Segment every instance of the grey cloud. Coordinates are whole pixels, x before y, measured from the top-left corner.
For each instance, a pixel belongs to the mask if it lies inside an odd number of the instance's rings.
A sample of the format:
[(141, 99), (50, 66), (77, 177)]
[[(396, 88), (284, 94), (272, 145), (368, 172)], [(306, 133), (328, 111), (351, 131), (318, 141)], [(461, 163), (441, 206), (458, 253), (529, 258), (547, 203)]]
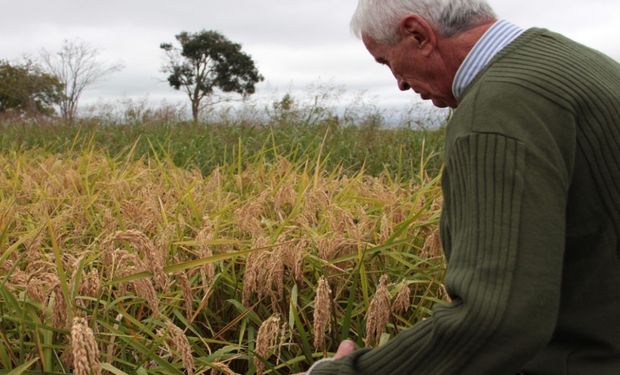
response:
[[(65, 38), (80, 38), (102, 49), (102, 59), (108, 62), (122, 61), (126, 68), (85, 93), (85, 99), (92, 101), (100, 97), (110, 98), (115, 96), (184, 98), (168, 87), (160, 70), (163, 59), (158, 43), (174, 40), (174, 35), (181, 31), (198, 31), (202, 29), (216, 29), (242, 45), (254, 58), (266, 81), (258, 86), (258, 95), (269, 97), (288, 90), (303, 92), (305, 86), (318, 80), (343, 86), (352, 91), (365, 90), (378, 98), (375, 103), (386, 106), (407, 105), (418, 101), (412, 93), (399, 93), (391, 73), (371, 59), (360, 42), (351, 35), (348, 24), (357, 0), (226, 0), (112, 0), (104, 1), (82, 0), (0, 0), (0, 58), (16, 58), (24, 53), (35, 54), (41, 47), (56, 50)], [(535, 0), (497, 0), (490, 1), (500, 16), (524, 27), (541, 26), (564, 34), (620, 60), (620, 48), (617, 41), (619, 27), (615, 18), (620, 14), (620, 3), (616, 0), (594, 0), (587, 2), (575, 0), (550, 0), (542, 2)]]

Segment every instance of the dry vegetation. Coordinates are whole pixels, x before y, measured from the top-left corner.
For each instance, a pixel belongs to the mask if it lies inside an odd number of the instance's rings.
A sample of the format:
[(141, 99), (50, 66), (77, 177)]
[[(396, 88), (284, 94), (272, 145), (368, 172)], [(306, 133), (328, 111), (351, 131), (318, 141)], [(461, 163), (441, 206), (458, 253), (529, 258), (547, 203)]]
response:
[(423, 174), (405, 182), (392, 180), (388, 175), (370, 176), (362, 172), (348, 176), (340, 169), (326, 170), (319, 152), (314, 159), (297, 162), (282, 157), (227, 164), (204, 176), (198, 169), (181, 169), (165, 158), (144, 157), (136, 161), (131, 151), (116, 158), (94, 150), (53, 154), (35, 149), (0, 153), (0, 368), (78, 374), (100, 373), (233, 374), (291, 373), (304, 370), (313, 361), (336, 348), (341, 339), (350, 337), (362, 345), (377, 345), (429, 314), (429, 307), (442, 298), (443, 263), (437, 233), (440, 198), (438, 178)]

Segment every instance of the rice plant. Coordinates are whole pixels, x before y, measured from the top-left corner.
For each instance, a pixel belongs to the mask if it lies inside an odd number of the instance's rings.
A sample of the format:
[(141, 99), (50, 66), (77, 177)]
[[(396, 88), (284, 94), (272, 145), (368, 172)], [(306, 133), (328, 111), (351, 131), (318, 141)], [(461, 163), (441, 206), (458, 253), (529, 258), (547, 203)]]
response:
[(420, 168), (407, 179), (387, 171), (370, 176), (361, 165), (358, 169), (331, 162), (323, 139), (301, 151), (264, 146), (244, 153), (244, 141), (238, 141), (230, 158), (205, 171), (197, 165), (176, 162), (163, 143), (149, 145), (151, 152), (139, 153), (137, 141), (114, 153), (95, 142), (78, 147), (5, 147), (0, 156), (0, 367), (20, 373), (53, 373), (268, 374), (299, 372), (336, 348), (341, 339), (350, 338), (362, 346), (376, 346), (428, 315), (431, 306), (446, 297), (441, 282), (444, 270), (437, 230), (441, 198), (438, 173), (428, 173), (426, 154), (413, 162)]

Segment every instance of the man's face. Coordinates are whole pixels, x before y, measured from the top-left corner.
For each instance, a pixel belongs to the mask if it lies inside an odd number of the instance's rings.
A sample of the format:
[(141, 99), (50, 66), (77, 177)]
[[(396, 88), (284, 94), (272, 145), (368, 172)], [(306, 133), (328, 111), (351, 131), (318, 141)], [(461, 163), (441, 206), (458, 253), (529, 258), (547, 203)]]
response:
[(412, 37), (401, 38), (399, 42), (393, 45), (385, 44), (377, 42), (367, 36), (363, 36), (363, 41), (367, 49), (377, 62), (388, 66), (396, 79), (399, 89), (405, 91), (411, 89), (417, 93), (424, 100), (431, 100), (436, 107), (456, 107), (457, 103), (453, 96), (452, 89), (452, 81), (438, 52), (424, 53), (420, 47), (418, 41)]

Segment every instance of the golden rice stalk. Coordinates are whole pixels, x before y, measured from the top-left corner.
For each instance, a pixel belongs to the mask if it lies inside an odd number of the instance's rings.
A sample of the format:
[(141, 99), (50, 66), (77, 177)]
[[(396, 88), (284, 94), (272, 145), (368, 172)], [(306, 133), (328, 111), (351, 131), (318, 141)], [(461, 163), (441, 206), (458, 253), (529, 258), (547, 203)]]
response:
[(184, 303), (185, 307), (186, 317), (189, 321), (193, 315), (193, 297), (192, 293), (191, 284), (187, 275), (185, 271), (180, 271), (176, 273), (176, 276), (179, 281), (180, 286), (182, 291)]
[[(208, 241), (213, 240), (215, 235), (214, 230), (215, 230), (208, 217), (205, 216), (203, 219), (205, 223), (202, 230), (198, 234), (196, 237), (196, 241), (198, 244), (199, 257), (202, 258), (213, 256), (213, 252), (209, 245), (208, 246)], [(203, 266), (202, 267), (201, 271), (203, 278), (203, 283), (205, 287), (214, 279), (215, 275), (215, 266), (212, 262)]]
[[(301, 265), (297, 265), (298, 260), (290, 253), (296, 250), (284, 245), (276, 245), (272, 251), (261, 251), (250, 254), (247, 259), (244, 277), (244, 286), (242, 298), (242, 302), (248, 307), (250, 299), (255, 294), (260, 298), (264, 296), (270, 296), (273, 311), (277, 309), (277, 305), (282, 299), (284, 295), (284, 287), (285, 265), (291, 263), (301, 271)], [(259, 238), (255, 243), (255, 248), (265, 247), (268, 242), (267, 238)]]
[(380, 223), (379, 240), (381, 244), (385, 243), (393, 232), (393, 224), (386, 214), (381, 215)]
[(369, 234), (373, 233), (376, 225), (375, 221), (371, 219), (365, 211), (363, 207), (357, 207), (352, 214), (354, 226), (349, 228), (348, 232), (350, 237), (357, 242), (363, 242), (370, 238)]
[(266, 361), (269, 356), (270, 349), (274, 347), (278, 342), (280, 331), (280, 315), (273, 315), (263, 322), (259, 328), (257, 335), (255, 352), (258, 357), (253, 358), (256, 369), (256, 375), (263, 375), (266, 366), (264, 361)]
[[(109, 267), (110, 271), (110, 275), (109, 278), (118, 277), (123, 277), (131, 275), (131, 274), (144, 271), (146, 267), (137, 255), (118, 249), (110, 253), (111, 255), (109, 258), (111, 262)], [(117, 285), (119, 297), (127, 294), (127, 289), (128, 283), (121, 283)]]
[(422, 249), (421, 254), (422, 257), (428, 259), (437, 258), (442, 256), (442, 246), (440, 236), (440, 232), (438, 226), (431, 231), (431, 232), (426, 238), (425, 242)]
[(15, 209), (14, 202), (5, 201), (6, 203), (3, 202), (2, 206), (0, 206), (0, 233), (4, 233), (14, 220), (14, 216), (16, 211)]
[(27, 274), (37, 276), (43, 274), (56, 274), (56, 268), (55, 261), (51, 259), (51, 254), (49, 255), (42, 252), (37, 249), (32, 248), (28, 248), (25, 253), (24, 262), (25, 260), (26, 265), (24, 270)]
[(147, 301), (147, 303), (152, 311), (154, 316), (159, 316), (160, 312), (157, 294), (155, 289), (152, 283), (149, 279), (140, 279), (132, 282), (133, 286), (137, 295)]
[[(158, 210), (153, 211), (153, 203), (143, 198), (139, 201), (133, 200), (127, 200), (126, 197), (120, 204), (121, 213), (125, 220), (133, 226), (147, 230), (153, 229), (157, 225), (156, 218), (159, 214)], [(139, 197), (148, 197), (153, 194), (147, 187), (143, 187), (133, 192), (134, 196)]]
[(392, 314), (398, 315), (408, 311), (411, 305), (411, 291), (406, 280), (403, 280), (400, 285), (400, 287), (397, 296), (396, 296), (392, 305)]
[(356, 226), (354, 218), (350, 212), (336, 205), (331, 205), (328, 209), (331, 214), (328, 217), (330, 231), (336, 233), (346, 233), (350, 235), (352, 232), (356, 232)]
[[(254, 252), (249, 255), (246, 261), (246, 267), (243, 279), (243, 283), (242, 302), (245, 306), (249, 306), (250, 300), (255, 293), (260, 297), (268, 295), (271, 289), (268, 283), (269, 270), (268, 266), (271, 256), (267, 251), (259, 251)], [(254, 248), (261, 248), (266, 246), (269, 240), (264, 237), (258, 237), (254, 243)]]
[(118, 221), (114, 217), (112, 209), (100, 203), (95, 205), (95, 211), (99, 213), (102, 221), (101, 227), (103, 231), (108, 232), (112, 232), (116, 230), (118, 226)]
[(312, 226), (316, 225), (319, 221), (320, 213), (327, 210), (332, 201), (328, 191), (323, 187), (318, 188), (313, 188), (306, 193), (303, 209), (301, 213), (302, 223)]
[(391, 312), (390, 305), (390, 296), (387, 287), (387, 275), (381, 276), (379, 285), (369, 305), (366, 317), (366, 334), (365, 343), (367, 347), (371, 346), (379, 342), (380, 337), (389, 321)]
[(117, 253), (123, 251), (114, 247), (114, 234), (110, 234), (101, 242), (100, 248), (102, 263), (104, 272), (109, 278), (113, 278), (115, 269), (115, 266), (117, 266), (119, 254)]
[[(14, 266), (15, 261), (14, 257), (13, 259), (8, 259), (1, 263), (0, 264), (0, 272), (3, 274), (8, 274)], [(16, 271), (18, 270), (20, 269), (16, 269)]]
[(93, 332), (88, 325), (87, 321), (83, 318), (75, 316), (71, 330), (71, 337), (73, 360), (73, 373), (77, 375), (89, 375), (91, 372), (95, 374), (101, 374), (101, 369), (99, 359), (99, 350)]
[(263, 228), (260, 219), (264, 213), (264, 209), (262, 200), (260, 197), (235, 210), (235, 214), (236, 222), (240, 230), (241, 230), (250, 234), (255, 238), (265, 236)]
[(284, 263), (288, 268), (296, 281), (301, 282), (303, 278), (303, 268), (304, 260), (306, 256), (306, 248), (308, 247), (309, 239), (301, 238), (293, 245), (285, 245), (285, 250), (283, 254), (284, 259)]
[(52, 323), (53, 327), (60, 329), (64, 329), (67, 324), (67, 306), (61, 288), (60, 283), (57, 283), (53, 290), (54, 301), (52, 309)]
[(213, 362), (208, 365), (212, 367), (211, 374), (214, 375), (220, 374), (227, 375), (238, 375), (238, 373), (234, 372), (226, 363), (222, 362)]
[(321, 259), (326, 260), (331, 259), (332, 255), (335, 251), (336, 245), (334, 240), (330, 238), (326, 235), (320, 235), (315, 238), (318, 254)]
[(177, 234), (177, 224), (182, 228), (184, 223), (181, 219), (182, 215), (179, 215), (177, 223), (169, 223), (162, 228), (157, 234), (154, 239), (154, 244), (160, 249), (161, 253), (166, 254), (171, 243), (173, 243)]
[(142, 254), (150, 270), (153, 274), (153, 278), (157, 286), (162, 290), (166, 288), (167, 284), (167, 276), (164, 270), (164, 254), (160, 251), (158, 251), (152, 241), (142, 232), (135, 230), (119, 231), (114, 236), (116, 240), (124, 240), (134, 245)]
[(260, 254), (252, 253), (247, 257), (246, 266), (243, 278), (242, 304), (249, 307), (251, 298), (257, 289), (258, 282), (258, 278), (260, 266), (258, 265), (260, 258)]
[[(110, 335), (106, 350), (106, 360), (108, 363), (112, 363), (113, 361), (114, 356), (116, 335)], [(118, 331), (119, 325), (123, 318), (123, 315), (119, 313), (116, 317), (113, 326), (114, 331)]]
[(217, 192), (220, 191), (220, 187), (222, 186), (222, 177), (220, 167), (218, 166), (212, 171), (210, 177), (209, 175), (208, 181), (206, 185), (206, 190), (211, 193)]
[(320, 236), (315, 240), (318, 251), (319, 257), (324, 260), (331, 260), (339, 256), (347, 255), (353, 252), (357, 249), (357, 243), (352, 239), (344, 238), (341, 233), (336, 233), (331, 237), (324, 235)]
[(294, 169), (294, 165), (290, 161), (283, 157), (278, 157), (278, 161), (273, 170), (275, 176), (280, 177), (279, 179), (283, 178), (290, 173), (290, 171)]
[(320, 277), (316, 291), (316, 296), (314, 302), (314, 311), (313, 315), (314, 323), (313, 327), (314, 333), (314, 347), (318, 349), (321, 348), (325, 349), (326, 339), (325, 333), (329, 330), (331, 315), (331, 290), (327, 281), (324, 277)]
[(60, 356), (60, 360), (63, 365), (64, 366), (68, 369), (73, 369), (74, 363), (74, 359), (71, 340), (69, 337), (69, 343), (65, 345), (62, 352)]
[(397, 224), (402, 222), (406, 219), (407, 211), (404, 206), (400, 198), (394, 196), (394, 202), (385, 205), (384, 211), (390, 213), (390, 219), (393, 224)]
[(130, 270), (135, 272), (138, 265), (139, 271), (145, 271), (146, 269), (138, 255), (121, 249), (114, 246), (114, 234), (112, 234), (103, 241), (101, 247), (102, 269), (108, 279), (112, 279), (116, 277), (128, 276), (130, 274)]
[[(9, 281), (6, 285), (7, 289), (13, 291), (16, 287), (21, 289), (26, 287), (28, 283), (28, 274), (20, 269), (15, 269), (10, 276)], [(7, 274), (6, 270), (3, 274)]]
[(285, 321), (284, 323), (283, 321), (280, 331), (280, 339), (277, 350), (277, 354), (278, 362), (281, 357), (281, 352), (282, 348), (286, 345), (288, 338), (288, 341), (292, 340), (292, 332), (289, 328), (288, 330), (288, 326)]
[(294, 183), (291, 181), (283, 181), (282, 185), (275, 195), (273, 202), (274, 209), (279, 218), (282, 220), (287, 217), (289, 212), (295, 205), (297, 198), (297, 194), (294, 188)]
[(193, 375), (194, 371), (194, 361), (191, 346), (184, 332), (170, 320), (166, 320), (165, 327), (165, 337), (172, 348), (181, 354), (183, 365), (188, 375)]
[(32, 278), (27, 282), (26, 292), (29, 298), (35, 302), (42, 303), (46, 300), (47, 296), (47, 292), (45, 288), (48, 284), (44, 281), (37, 278)]
[(57, 275), (53, 273), (44, 273), (40, 274), (34, 274), (34, 276), (28, 280), (26, 291), (27, 295), (34, 301), (41, 303), (45, 303), (48, 297), (50, 292), (59, 281)]
[(78, 289), (78, 294), (82, 296), (86, 296), (96, 298), (101, 286), (101, 280), (99, 276), (99, 272), (97, 268), (93, 268), (89, 273), (85, 274)]
[(278, 302), (281, 301), (284, 295), (284, 273), (285, 269), (284, 264), (284, 257), (281, 251), (275, 251), (275, 250), (269, 253), (269, 258), (267, 262), (267, 267), (264, 271), (262, 279), (266, 279), (266, 286), (272, 302), (272, 310), (276, 311)]
[(247, 257), (245, 270), (243, 280), (242, 303), (243, 305), (248, 306), (250, 305), (250, 300), (257, 291), (259, 283), (260, 270), (263, 262), (264, 255), (261, 251), (261, 253), (252, 253)]

